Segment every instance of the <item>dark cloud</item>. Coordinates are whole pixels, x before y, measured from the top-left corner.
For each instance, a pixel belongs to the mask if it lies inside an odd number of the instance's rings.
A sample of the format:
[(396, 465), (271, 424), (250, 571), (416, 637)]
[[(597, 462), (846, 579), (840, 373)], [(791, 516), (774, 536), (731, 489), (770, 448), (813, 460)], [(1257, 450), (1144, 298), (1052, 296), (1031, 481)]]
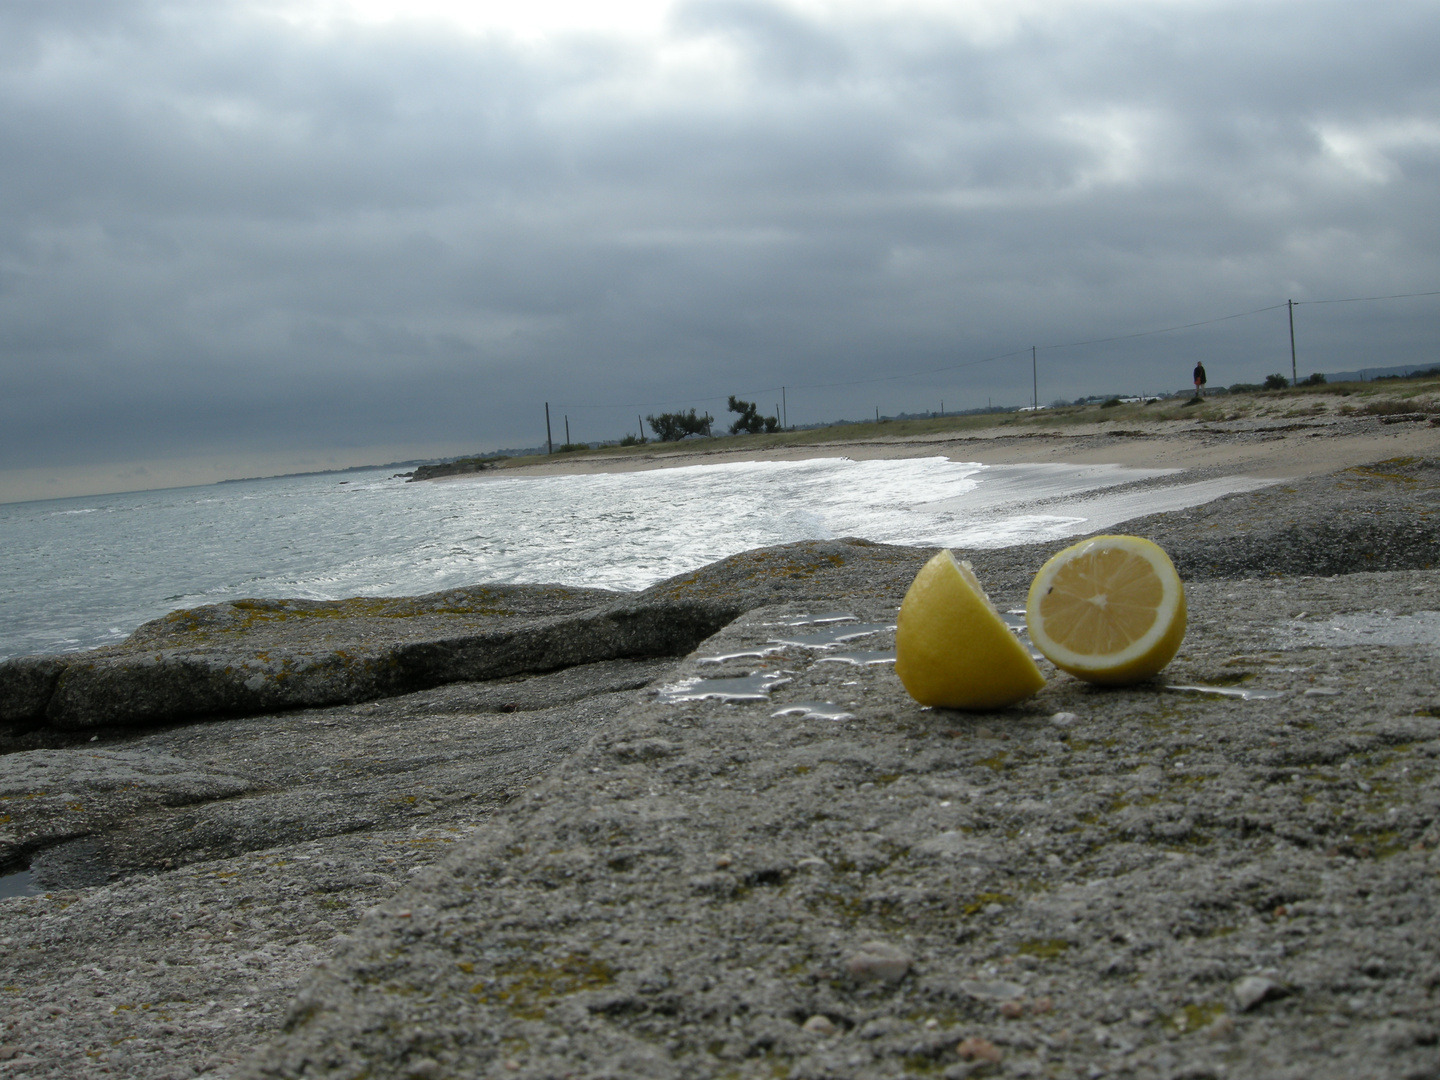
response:
[[(0, 7), (0, 468), (414, 444), (479, 448), (537, 442), (546, 399), (571, 413), (577, 438), (618, 437), (637, 412), (789, 386), (792, 420), (1028, 399), (1029, 347), (1105, 337), (1299, 299), (1429, 290), (1437, 285), (1440, 18), (1431, 4), (1054, 4), (982, 33), (922, 12), (823, 16), (778, 4), (695, 2), (673, 8), (663, 44), (584, 33), (532, 41), (411, 24), (304, 28), (243, 4), (51, 2)], [(1282, 311), (1178, 334), (1044, 353), (1041, 397), (1182, 386), (1194, 357), (1206, 356), (1215, 382), (1253, 380), (1289, 360)], [(1434, 299), (1301, 310), (1308, 371), (1433, 359), (1439, 307)], [(1019, 351), (1021, 357), (874, 384), (862, 382)]]

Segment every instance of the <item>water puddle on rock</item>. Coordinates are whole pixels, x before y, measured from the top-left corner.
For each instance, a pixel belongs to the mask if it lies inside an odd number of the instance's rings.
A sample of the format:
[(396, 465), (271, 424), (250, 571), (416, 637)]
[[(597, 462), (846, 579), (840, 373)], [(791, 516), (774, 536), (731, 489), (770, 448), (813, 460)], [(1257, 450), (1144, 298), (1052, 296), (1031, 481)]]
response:
[(769, 641), (782, 645), (798, 646), (813, 649), (827, 649), (838, 643), (869, 636), (880, 632), (894, 629), (894, 625), (857, 623), (849, 623), (834, 625), (814, 633), (772, 637)]
[(1221, 686), (1176, 684), (1164, 684), (1161, 688), (1168, 691), (1205, 694), (1228, 697), (1249, 701), (1254, 700), (1271, 700), (1284, 697), (1286, 692), (1282, 691)]
[(41, 890), (35, 882), (30, 869), (25, 869), (0, 875), (0, 899), (38, 895)]
[(895, 651), (854, 650), (849, 651), (830, 653), (820, 656), (817, 662), (840, 662), (860, 666), (895, 662), (896, 656)]
[(696, 658), (696, 663), (707, 664), (714, 664), (739, 659), (762, 659), (783, 650), (783, 645), (765, 646), (724, 654), (701, 656)]
[(855, 715), (834, 703), (826, 701), (797, 702), (772, 712), (772, 717), (779, 717), (797, 715), (802, 719), (816, 719), (838, 721), (854, 719)]
[(1410, 615), (1397, 616), (1388, 612), (1358, 613), (1334, 616), (1323, 621), (1309, 622), (1297, 619), (1277, 630), (1284, 647), (1331, 646), (1354, 646), (1377, 645), (1390, 647), (1419, 645), (1440, 648), (1440, 611), (1418, 611)]
[(715, 699), (726, 701), (768, 701), (770, 691), (776, 687), (791, 682), (790, 678), (774, 673), (755, 673), (748, 676), (725, 678), (691, 678), (659, 689), (659, 697), (662, 702), (671, 703)]
[(799, 626), (817, 625), (840, 622), (857, 622), (859, 617), (850, 612), (840, 611), (834, 611), (808, 615), (799, 616), (774, 625)]

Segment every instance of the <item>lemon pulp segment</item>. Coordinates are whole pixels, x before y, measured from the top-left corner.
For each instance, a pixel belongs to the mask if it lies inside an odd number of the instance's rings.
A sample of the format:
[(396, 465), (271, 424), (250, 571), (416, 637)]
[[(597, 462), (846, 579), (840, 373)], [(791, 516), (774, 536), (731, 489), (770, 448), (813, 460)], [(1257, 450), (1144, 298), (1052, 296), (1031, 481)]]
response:
[(1027, 622), (1034, 645), (1059, 668), (1091, 682), (1119, 685), (1144, 679), (1160, 671), (1177, 653), (1186, 629), (1186, 604), (1183, 586), (1168, 555), (1153, 542), (1134, 536), (1100, 536), (1072, 545), (1051, 558), (1036, 576), (1027, 598)]
[(906, 593), (897, 619), (895, 672), (911, 696), (923, 705), (970, 710), (998, 709), (1033, 695), (1045, 685), (1045, 680), (1028, 652), (991, 604), (968, 562), (957, 562), (947, 549), (934, 557), (922, 568)]

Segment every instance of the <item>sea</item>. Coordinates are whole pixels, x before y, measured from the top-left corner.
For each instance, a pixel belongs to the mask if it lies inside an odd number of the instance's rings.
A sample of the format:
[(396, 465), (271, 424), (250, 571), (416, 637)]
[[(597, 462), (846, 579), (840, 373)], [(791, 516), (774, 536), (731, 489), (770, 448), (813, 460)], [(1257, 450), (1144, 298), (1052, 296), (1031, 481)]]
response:
[(478, 583), (548, 583), (634, 590), (749, 548), (809, 539), (856, 537), (896, 544), (977, 548), (1062, 539), (1142, 514), (1186, 506), (1264, 482), (1234, 479), (1181, 483), (1173, 470), (1124, 468), (1111, 465), (980, 465), (936, 457), (884, 460), (821, 459), (724, 463), (607, 474), (531, 476), (479, 475), (414, 483), (385, 470), (271, 478), (206, 486), (0, 505), (0, 657), (80, 651), (121, 641), (139, 625), (173, 610), (249, 597), (328, 599), (419, 594)]

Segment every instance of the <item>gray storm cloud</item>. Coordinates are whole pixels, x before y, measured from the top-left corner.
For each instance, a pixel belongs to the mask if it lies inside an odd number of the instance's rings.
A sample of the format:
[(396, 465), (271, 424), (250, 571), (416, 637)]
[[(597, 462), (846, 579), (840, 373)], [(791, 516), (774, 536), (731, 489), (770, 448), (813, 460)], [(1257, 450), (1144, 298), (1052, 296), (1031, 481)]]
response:
[[(1054, 5), (985, 35), (921, 12), (822, 16), (777, 4), (704, 2), (675, 6), (660, 41), (589, 33), (528, 40), (413, 24), (306, 27), (244, 4), (16, 2), (0, 12), (0, 472), (142, 461), (331, 452), (362, 461), (370, 448), (530, 446), (543, 438), (543, 401), (570, 415), (577, 438), (620, 437), (638, 412), (787, 390), (792, 421), (1028, 399), (1030, 348), (1114, 336), (1297, 300), (1424, 291), (1439, 283), (1440, 15), (1432, 4)], [(1179, 333), (1042, 353), (1041, 398), (1182, 387), (1195, 357), (1205, 358), (1214, 382), (1252, 381), (1289, 363), (1283, 311)], [(1440, 303), (1425, 299), (1302, 309), (1306, 371), (1433, 361)]]

